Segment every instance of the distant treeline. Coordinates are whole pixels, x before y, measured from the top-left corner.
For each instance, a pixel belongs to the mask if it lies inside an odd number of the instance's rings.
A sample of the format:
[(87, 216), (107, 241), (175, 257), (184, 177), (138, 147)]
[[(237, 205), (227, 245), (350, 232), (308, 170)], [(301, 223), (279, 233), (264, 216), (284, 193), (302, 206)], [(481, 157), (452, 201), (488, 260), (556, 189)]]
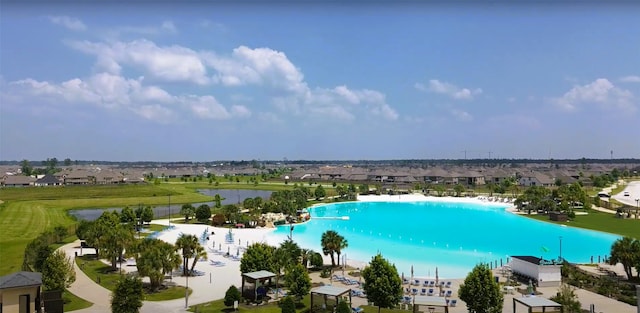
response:
[[(202, 162), (186, 161), (165, 162), (149, 161), (110, 161), (88, 160), (76, 160), (72, 162), (65, 158), (65, 165), (105, 165), (131, 168), (136, 167), (146, 168), (151, 167), (186, 167), (203, 166), (207, 167), (218, 166), (227, 166), (236, 167), (249, 166), (257, 168), (267, 165), (346, 165), (369, 166), (400, 166), (419, 167), (441, 165), (454, 165), (459, 166), (463, 165), (495, 167), (500, 166), (514, 166), (526, 164), (553, 165), (586, 165), (590, 164), (627, 165), (640, 164), (640, 159), (635, 158), (609, 159), (582, 158), (578, 159), (500, 159), (478, 158), (476, 159), (409, 159), (387, 160), (249, 160), (231, 161), (227, 160)], [(0, 165), (20, 165), (22, 161), (11, 160), (13, 161), (0, 161)], [(48, 159), (44, 161), (28, 161), (33, 166), (47, 166)]]

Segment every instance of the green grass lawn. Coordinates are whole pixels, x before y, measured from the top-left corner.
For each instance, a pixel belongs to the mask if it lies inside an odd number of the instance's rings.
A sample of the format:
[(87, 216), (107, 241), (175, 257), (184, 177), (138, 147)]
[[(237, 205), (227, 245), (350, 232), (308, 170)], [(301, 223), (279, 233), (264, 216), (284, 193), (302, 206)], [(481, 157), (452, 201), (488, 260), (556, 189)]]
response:
[(640, 239), (640, 219), (636, 220), (632, 219), (624, 219), (618, 218), (613, 214), (590, 210), (588, 215), (577, 215), (571, 222), (556, 222), (549, 220), (549, 217), (545, 215), (521, 215), (527, 217), (546, 222), (558, 224), (563, 224), (568, 226), (577, 227), (600, 231), (627, 236)]
[(66, 291), (64, 291), (63, 295), (64, 303), (63, 308), (65, 312), (68, 312), (82, 309), (87, 308), (93, 305), (93, 303), (87, 301), (74, 295), (73, 293)]
[[(120, 277), (120, 271), (112, 271), (111, 266), (107, 265), (101, 261), (93, 258), (93, 256), (87, 255), (75, 257), (76, 262), (84, 273), (92, 280), (107, 289), (113, 291), (115, 288)], [(185, 297), (185, 288), (181, 286), (175, 286), (152, 293), (145, 293), (145, 299), (151, 301), (160, 301), (177, 299)], [(193, 290), (189, 289), (189, 294), (191, 294)]]
[[(196, 308), (198, 313), (228, 313), (232, 312), (245, 313), (251, 312), (260, 313), (281, 313), (281, 309), (277, 303), (273, 302), (266, 304), (257, 306), (242, 304), (240, 304), (237, 311), (234, 311), (232, 307), (228, 307), (224, 305), (224, 300), (222, 299), (195, 305), (189, 307), (188, 311), (195, 312)], [(310, 307), (310, 296), (306, 295), (302, 300), (301, 303), (297, 305), (297, 312), (308, 312)]]

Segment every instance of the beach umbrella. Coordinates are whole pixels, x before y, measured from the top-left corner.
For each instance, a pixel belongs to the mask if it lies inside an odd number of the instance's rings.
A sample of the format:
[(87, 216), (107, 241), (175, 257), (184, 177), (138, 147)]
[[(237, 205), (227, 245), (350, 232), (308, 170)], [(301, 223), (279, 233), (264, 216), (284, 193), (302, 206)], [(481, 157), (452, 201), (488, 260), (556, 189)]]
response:
[(405, 277), (404, 276), (404, 272), (402, 272), (401, 277), (403, 283), (401, 284), (404, 284)]
[(228, 246), (227, 256), (228, 255), (230, 254), (230, 246)]
[(439, 278), (438, 271), (438, 267), (436, 267), (435, 274), (436, 284), (439, 285)]
[(240, 252), (240, 250), (238, 246), (236, 256), (239, 256)]
[(221, 251), (221, 242), (219, 245), (219, 249), (217, 249)]
[(529, 279), (529, 283), (527, 289), (527, 294), (533, 294), (533, 286), (532, 281), (533, 280)]

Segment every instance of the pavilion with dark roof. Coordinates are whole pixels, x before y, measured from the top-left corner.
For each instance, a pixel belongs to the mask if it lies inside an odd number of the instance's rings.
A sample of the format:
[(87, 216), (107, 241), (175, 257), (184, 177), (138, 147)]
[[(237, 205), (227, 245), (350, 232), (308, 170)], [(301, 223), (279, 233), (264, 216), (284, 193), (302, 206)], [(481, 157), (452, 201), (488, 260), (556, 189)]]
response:
[[(257, 271), (246, 273), (242, 273), (242, 278), (241, 293), (244, 298), (250, 298), (246, 296), (249, 295), (254, 298), (254, 302), (258, 300), (258, 296), (265, 296), (267, 292), (259, 292), (260, 286), (267, 285), (271, 283), (271, 279), (277, 275), (266, 270)], [(245, 289), (245, 282), (253, 285), (253, 287)], [(247, 293), (245, 296), (245, 291)], [(251, 294), (248, 292), (251, 291)]]
[(559, 308), (561, 313), (564, 313), (562, 305), (551, 300), (540, 297), (532, 296), (530, 297), (513, 297), (513, 313), (516, 313), (516, 304), (519, 303), (527, 307), (528, 309), (528, 313), (532, 312), (533, 308), (542, 308), (541, 312), (545, 313), (547, 308), (553, 308), (554, 313)]

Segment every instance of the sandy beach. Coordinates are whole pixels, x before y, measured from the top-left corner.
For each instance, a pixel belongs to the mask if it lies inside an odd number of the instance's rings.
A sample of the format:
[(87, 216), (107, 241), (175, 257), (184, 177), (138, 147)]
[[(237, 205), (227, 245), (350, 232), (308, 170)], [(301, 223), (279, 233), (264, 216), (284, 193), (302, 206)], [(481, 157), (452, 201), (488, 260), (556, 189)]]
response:
[[(157, 238), (172, 243), (183, 233), (192, 234), (199, 238), (203, 238), (208, 258), (197, 263), (194, 269), (202, 274), (188, 279), (188, 286), (194, 290), (188, 301), (190, 305), (221, 299), (230, 285), (241, 286), (240, 261), (226, 256), (227, 251), (230, 255), (237, 255), (241, 257), (245, 247), (253, 243), (260, 242), (278, 246), (280, 238), (275, 238), (271, 234), (276, 228), (238, 229), (232, 229), (233, 241), (227, 241), (228, 228), (215, 227), (204, 225), (180, 224), (171, 223), (172, 228), (159, 233)], [(426, 201), (480, 203), (490, 206), (511, 207), (510, 203), (488, 201), (487, 198), (437, 197), (429, 197), (419, 194), (402, 195), (359, 196), (358, 201), (383, 202), (411, 202)], [(622, 312), (632, 312), (632, 307), (607, 298), (584, 291), (579, 293), (584, 306), (593, 301), (599, 304), (600, 308), (610, 307)], [(142, 312), (184, 312), (185, 304), (185, 298), (162, 302), (145, 302)], [(457, 293), (458, 288), (464, 278), (448, 278), (440, 277), (444, 281), (451, 281), (452, 298), (458, 298)], [(318, 273), (311, 273), (312, 281), (341, 286), (344, 283), (332, 281), (328, 278), (320, 278)], [(187, 285), (187, 279), (177, 274), (170, 279), (174, 283), (180, 285)], [(363, 267), (368, 263), (362, 260), (354, 260), (348, 259), (348, 265), (358, 268)], [(435, 274), (417, 273), (413, 279), (423, 279), (435, 280)], [(450, 312), (466, 312), (466, 307), (463, 302), (458, 301), (458, 307), (450, 308)], [(367, 304), (365, 298), (353, 297), (354, 306)], [(510, 301), (515, 295), (505, 295), (506, 301), (504, 312), (510, 311)], [(135, 265), (130, 263), (122, 266), (125, 271), (135, 271)], [(166, 225), (170, 224), (168, 219), (153, 220), (154, 224)], [(548, 296), (553, 295), (558, 288), (548, 288), (543, 293)], [(348, 271), (344, 272), (340, 269), (335, 269), (334, 274), (348, 276)], [(329, 264), (331, 259), (327, 256), (323, 256), (325, 264)], [(222, 265), (212, 265), (211, 261), (221, 262)], [(404, 272), (405, 278), (411, 278), (410, 273)], [(350, 285), (343, 285), (350, 288), (358, 288)], [(209, 237), (203, 235), (204, 231)]]

